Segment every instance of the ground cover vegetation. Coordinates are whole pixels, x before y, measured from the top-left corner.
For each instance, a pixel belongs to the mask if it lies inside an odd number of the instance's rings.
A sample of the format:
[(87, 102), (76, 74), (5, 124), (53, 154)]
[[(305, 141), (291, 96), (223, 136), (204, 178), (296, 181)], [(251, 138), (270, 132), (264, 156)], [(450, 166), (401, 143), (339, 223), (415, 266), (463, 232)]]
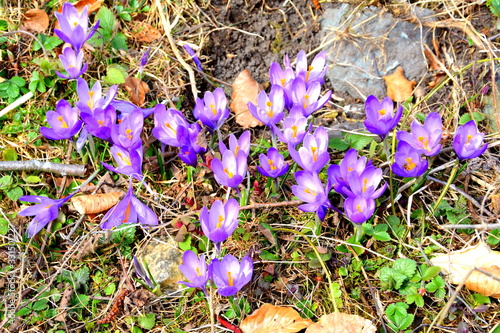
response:
[[(342, 99), (335, 96), (324, 79), (328, 68), (326, 51), (308, 53), (299, 46), (269, 64), (266, 86), (251, 95), (252, 78), (235, 86), (230, 108), (224, 82), (213, 76), (202, 45), (209, 35), (182, 29), (198, 24), (203, 31), (202, 14), (216, 9), (211, 3), (144, 1), (113, 2), (84, 0), (72, 3), (7, 4), (0, 16), (0, 50), (2, 57), (0, 92), (4, 109), (0, 111), (3, 170), (0, 178), (2, 253), (2, 328), (12, 332), (211, 331), (257, 332), (272, 327), (278, 332), (314, 331), (318, 319), (335, 331), (361, 332), (354, 323), (344, 330), (341, 322), (358, 321), (368, 331), (402, 332), (423, 331), (498, 332), (499, 287), (498, 252), (492, 250), (499, 245), (498, 129), (495, 40), (463, 29), (465, 43), (471, 48), (481, 41), (484, 51), (462, 67), (440, 64), (434, 87), (426, 94), (379, 98), (368, 95), (364, 101), (364, 130), (331, 137), (328, 133), (328, 116)], [(184, 276), (173, 283), (186, 288), (168, 292), (149, 262), (140, 257), (147, 244), (173, 239), (183, 259), (175, 266)], [(493, 31), (499, 4), (494, 1), (453, 9), (488, 14)], [(443, 11), (451, 4), (443, 1), (419, 3)], [(298, 313), (283, 312), (263, 303), (294, 308)], [(436, 254), (456, 252), (441, 264)], [(302, 5), (319, 12), (323, 6), (318, 2)], [(492, 98), (493, 112), (483, 111), (487, 98)], [(450, 262), (460, 266), (466, 276), (460, 275)], [(391, 3), (365, 3), (385, 7)], [(339, 314), (358, 315), (353, 320)]]

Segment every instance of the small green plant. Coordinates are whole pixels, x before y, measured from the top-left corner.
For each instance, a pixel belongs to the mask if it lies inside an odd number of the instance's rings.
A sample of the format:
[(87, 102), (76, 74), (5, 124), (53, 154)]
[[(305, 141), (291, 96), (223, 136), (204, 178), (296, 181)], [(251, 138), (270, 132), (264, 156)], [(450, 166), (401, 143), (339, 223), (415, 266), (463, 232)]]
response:
[(113, 49), (118, 50), (128, 50), (127, 40), (126, 35), (120, 32), (116, 32), (118, 26), (116, 20), (115, 16), (111, 10), (105, 6), (102, 6), (99, 10), (96, 16), (96, 19), (100, 20), (100, 24), (96, 34), (89, 40), (89, 44), (95, 47), (98, 47), (102, 45), (110, 45)]
[(389, 234), (387, 232), (389, 228), (389, 225), (385, 224), (379, 224), (374, 227), (372, 224), (368, 223), (363, 223), (362, 226), (363, 230), (365, 234), (372, 237), (376, 240), (381, 241), (389, 241), (391, 238)]
[(146, 0), (138, 1), (140, 0), (130, 0), (127, 6), (118, 5), (114, 7), (116, 11), (119, 18), (124, 20), (125, 21), (129, 21), (133, 20), (131, 15), (136, 13), (147, 12), (150, 10), (150, 6), (144, 6)]
[(0, 98), (6, 98), (8, 103), (11, 103), (17, 99), (20, 95), (28, 92), (28, 90), (25, 86), (26, 82), (23, 78), (16, 76), (12, 77), (12, 78), (0, 83)]
[(414, 315), (406, 312), (409, 307), (406, 303), (401, 302), (397, 302), (389, 305), (386, 309), (385, 313), (389, 319), (388, 326), (395, 332), (400, 332), (402, 331), (407, 332), (411, 332), (411, 330), (405, 331), (414, 321)]
[(229, 300), (230, 305), (230, 309), (225, 312), (225, 316), (229, 319), (237, 318), (240, 322), (245, 316), (245, 315), (250, 313), (251, 309), (250, 303), (248, 301), (245, 297), (237, 298), (232, 298), (232, 296)]
[[(18, 185), (16, 178), (15, 178), (10, 175), (6, 175), (0, 178), (0, 191), (4, 193), (9, 199), (13, 201), (17, 201), (24, 194), (23, 189), (19, 186)], [(1, 199), (1, 194), (0, 197)]]
[(492, 13), (498, 17), (500, 17), (500, 0), (487, 0), (486, 3)]

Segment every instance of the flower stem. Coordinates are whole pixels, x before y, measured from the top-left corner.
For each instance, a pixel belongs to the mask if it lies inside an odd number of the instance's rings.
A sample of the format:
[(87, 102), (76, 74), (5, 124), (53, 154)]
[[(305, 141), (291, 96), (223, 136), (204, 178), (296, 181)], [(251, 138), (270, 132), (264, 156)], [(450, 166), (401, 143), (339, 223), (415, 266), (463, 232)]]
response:
[(213, 288), (211, 284), (208, 293), (208, 295), (206, 295), (207, 303), (209, 308), (210, 318), (211, 329), (211, 333), (214, 333), (215, 331), (214, 308), (213, 310)]
[(386, 137), (383, 142), (385, 154), (386, 154), (386, 158), (389, 163), (389, 182), (390, 196), (392, 215), (396, 216), (396, 213), (394, 199), (393, 179), (392, 164), (394, 163), (393, 159), (393, 155), (395, 148), (395, 137), (396, 139), (395, 133), (393, 133), (392, 140), (392, 153), (391, 155), (391, 150), (389, 146), (389, 142)]
[(360, 243), (363, 236), (364, 236), (364, 232), (363, 229), (362, 224), (360, 224), (354, 223), (355, 238), (355, 242), (358, 243)]
[(441, 201), (442, 201), (455, 177), (459, 168), (460, 164), (459, 160), (457, 159), (450, 174), (449, 178), (438, 199), (435, 204), (433, 208), (434, 213), (437, 209)]

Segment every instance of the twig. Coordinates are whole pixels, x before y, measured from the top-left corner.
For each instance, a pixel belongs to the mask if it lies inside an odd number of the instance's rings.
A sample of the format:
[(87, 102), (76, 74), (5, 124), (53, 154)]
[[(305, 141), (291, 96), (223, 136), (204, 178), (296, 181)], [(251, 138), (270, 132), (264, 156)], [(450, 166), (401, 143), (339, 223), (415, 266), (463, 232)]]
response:
[(240, 210), (245, 210), (259, 208), (281, 207), (284, 206), (294, 206), (303, 203), (303, 201), (297, 200), (291, 200), (293, 201), (288, 201), (272, 203), (257, 203), (244, 206), (240, 206)]
[(181, 55), (171, 34), (171, 25), (169, 21), (166, 16), (169, 13), (165, 14), (163, 6), (161, 0), (156, 0), (156, 5), (158, 8), (158, 10), (164, 30), (172, 50), (175, 55), (177, 59), (188, 73), (189, 75), (192, 93), (195, 100), (198, 95), (198, 91), (196, 87), (196, 83), (195, 79), (194, 72), (191, 68), (185, 61)]
[(452, 225), (454, 224), (441, 225), (440, 228), (445, 229), (473, 229), (482, 231), (483, 230), (491, 230), (500, 229), (500, 223), (494, 223), (492, 224), (468, 224)]
[(7, 32), (2, 34), (1, 36), (4, 37), (6, 36), (20, 33), (21, 34), (25, 34), (31, 37), (38, 42), (41, 47), (42, 51), (43, 51), (44, 57), (47, 60), (49, 60), (49, 58), (46, 50), (43, 43), (41, 43), (39, 39), (33, 34), (29, 32), (21, 30), (17, 30), (15, 31)]
[(4, 116), (5, 115), (12, 110), (23, 104), (27, 101), (34, 96), (32, 92), (31, 91), (26, 94), (20, 97), (15, 101), (6, 107), (1, 111), (0, 112), (0, 117)]
[(83, 176), (86, 171), (86, 165), (81, 165), (63, 164), (45, 161), (35, 160), (29, 160), (27, 161), (4, 161), (0, 162), (0, 171), (40, 171), (53, 173), (57, 173), (62, 175)]

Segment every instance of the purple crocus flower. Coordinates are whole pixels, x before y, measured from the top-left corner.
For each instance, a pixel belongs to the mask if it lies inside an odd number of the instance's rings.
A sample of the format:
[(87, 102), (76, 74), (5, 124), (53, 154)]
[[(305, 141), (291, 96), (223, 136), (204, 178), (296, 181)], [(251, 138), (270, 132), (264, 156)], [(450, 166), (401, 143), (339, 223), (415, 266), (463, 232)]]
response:
[(263, 89), (259, 94), (256, 107), (252, 102), (248, 102), (247, 105), (248, 109), (253, 116), (257, 119), (263, 123), (268, 126), (275, 124), (279, 122), (283, 119), (284, 115), (283, 111), (285, 106), (284, 89), (277, 85), (273, 85), (270, 92), (269, 97)]
[(82, 78), (78, 78), (77, 83), (77, 92), (79, 100), (76, 105), (80, 110), (82, 112), (93, 114), (95, 109), (103, 109), (107, 107), (113, 100), (116, 95), (118, 87), (117, 85), (111, 86), (106, 97), (102, 97), (102, 90), (100, 82), (96, 81), (90, 90), (88, 83)]
[(113, 106), (109, 105), (103, 109), (100, 108), (96, 109), (91, 113), (85, 112), (81, 112), (80, 115), (81, 118), (85, 124), (86, 131), (94, 136), (102, 139), (107, 141), (111, 141), (111, 134), (112, 128), (116, 126), (116, 111)]
[(187, 44), (184, 44), (182, 45), (184, 49), (189, 55), (192, 59), (195, 64), (200, 71), (203, 71), (202, 65), (200, 59), (196, 56), (196, 52)]
[(297, 152), (291, 145), (289, 148), (290, 155), (294, 161), (298, 164), (305, 170), (314, 173), (319, 172), (329, 160), (329, 155), (327, 150), (328, 146), (328, 135), (325, 128), (321, 127), (318, 127), (313, 134), (309, 133), (306, 134), (304, 140), (303, 145)]
[(324, 83), (324, 77), (327, 71), (326, 60), (326, 52), (322, 51), (316, 55), (311, 64), (308, 67), (306, 54), (304, 50), (302, 50), (297, 54), (296, 65), (296, 77), (300, 77), (306, 83), (307, 87), (309, 87), (316, 82), (320, 85)]
[(120, 146), (125, 149), (129, 149), (134, 146), (137, 142), (141, 140), (141, 136), (143, 125), (144, 120), (142, 112), (139, 110), (135, 110), (129, 115), (122, 118), (120, 123), (111, 126), (111, 138), (113, 143)]
[(121, 113), (121, 117), (125, 117), (132, 113), (135, 110), (140, 110), (142, 113), (144, 118), (148, 117), (150, 115), (154, 112), (155, 108), (141, 108), (130, 102), (118, 100), (114, 100), (109, 104), (111, 105), (118, 111)]
[(122, 200), (105, 214), (101, 221), (101, 229), (108, 230), (117, 227), (124, 223), (136, 223), (138, 222), (144, 225), (158, 225), (158, 219), (155, 213), (146, 205), (134, 196), (132, 183), (130, 183), (127, 193)]
[(374, 134), (376, 134), (380, 136), (382, 140), (386, 137), (389, 132), (397, 125), (402, 115), (402, 106), (398, 107), (394, 114), (394, 103), (388, 96), (381, 101), (379, 101), (374, 95), (369, 95), (365, 103), (366, 119), (364, 123), (367, 130)]
[(83, 63), (84, 52), (81, 50), (77, 52), (70, 47), (65, 47), (63, 51), (59, 58), (63, 66), (66, 71), (67, 75), (62, 74), (56, 70), (56, 73), (60, 78), (65, 79), (76, 79), (80, 77), (86, 71), (88, 67), (88, 63)]
[(221, 140), (219, 143), (219, 149), (222, 155), (228, 150), (232, 152), (237, 157), (241, 152), (244, 156), (248, 156), (250, 151), (250, 139), (251, 135), (249, 131), (245, 131), (237, 140), (234, 134), (231, 134), (229, 138), (229, 150), (227, 147)]
[(207, 295), (206, 286), (209, 279), (209, 269), (204, 254), (201, 255), (200, 258), (191, 250), (186, 250), (183, 255), (183, 264), (179, 265), (179, 269), (190, 282), (181, 281), (177, 282), (183, 284), (188, 287), (193, 288), (198, 288), (202, 290)]
[(220, 243), (226, 240), (234, 231), (237, 227), (239, 222), (238, 217), (240, 208), (238, 202), (234, 199), (230, 198), (224, 205), (221, 200), (216, 200), (209, 211), (207, 207), (202, 207), (200, 214), (200, 222), (203, 232), (207, 238), (216, 243)]
[(329, 167), (327, 172), (328, 176), (328, 191), (333, 187), (336, 192), (340, 194), (346, 199), (350, 193), (349, 174), (356, 171), (358, 175), (363, 173), (364, 170), (372, 166), (371, 161), (367, 160), (367, 159), (364, 155), (358, 159), (358, 153), (355, 149), (351, 149), (346, 152), (344, 157), (338, 165), (332, 165)]
[(289, 66), (282, 69), (279, 63), (273, 62), (270, 67), (270, 81), (273, 86), (277, 85), (284, 89), (285, 106), (288, 109), (292, 107), (291, 84), (295, 76), (293, 69)]
[(236, 157), (233, 152), (227, 149), (222, 155), (222, 161), (217, 158), (213, 158), (211, 166), (216, 180), (220, 185), (229, 187), (233, 188), (237, 188), (239, 184), (243, 181), (247, 170), (247, 156), (240, 152)]
[(147, 271), (139, 261), (135, 255), (133, 257), (133, 261), (134, 267), (136, 271), (137, 276), (141, 279), (152, 289), (154, 289), (155, 285), (151, 279)]
[(251, 280), (253, 272), (253, 261), (249, 256), (245, 256), (240, 263), (233, 255), (226, 255), (220, 262), (219, 259), (214, 259), (209, 267), (209, 275), (216, 285), (218, 289), (217, 290), (220, 295), (225, 297), (234, 295)]
[(470, 121), (459, 127), (456, 132), (453, 141), (453, 147), (458, 156), (459, 160), (471, 159), (482, 155), (489, 145), (484, 143), (484, 133), (478, 132), (477, 126), (474, 120), (470, 120)]
[(43, 136), (49, 139), (54, 140), (71, 139), (81, 128), (82, 122), (79, 118), (77, 109), (72, 107), (67, 100), (61, 99), (56, 105), (56, 111), (48, 111), (46, 114), (47, 121), (52, 128), (42, 127), (41, 126), (40, 131)]
[(42, 230), (48, 223), (57, 218), (59, 211), (63, 204), (69, 200), (76, 192), (62, 199), (52, 199), (42, 196), (31, 195), (23, 196), (18, 199), (21, 201), (38, 203), (38, 205), (31, 206), (24, 209), (17, 214), (21, 216), (35, 216), (31, 222), (27, 225), (28, 237), (32, 237)]
[(332, 207), (328, 197), (327, 192), (317, 173), (311, 173), (304, 171), (299, 171), (295, 173), (295, 178), (298, 184), (292, 186), (292, 191), (295, 196), (301, 200), (307, 202), (307, 204), (303, 204), (298, 207), (301, 210), (305, 212), (315, 212), (320, 220), (324, 219), (329, 208)]
[(197, 98), (195, 106), (193, 113), (194, 117), (199, 120), (212, 131), (219, 129), (229, 116), (230, 113), (226, 106), (227, 100), (224, 91), (220, 88), (216, 88), (213, 93), (208, 91), (204, 95), (204, 99)]
[(300, 106), (305, 117), (309, 117), (312, 113), (320, 109), (327, 103), (331, 96), (333, 92), (328, 91), (320, 98), (321, 89), (321, 85), (318, 81), (312, 82), (308, 87), (302, 78), (298, 77), (293, 80), (291, 85), (293, 106)]
[(136, 179), (141, 180), (142, 178), (142, 166), (143, 152), (142, 141), (138, 141), (135, 146), (128, 150), (121, 147), (117, 145), (112, 146), (110, 150), (115, 161), (118, 165), (118, 167), (114, 167), (106, 163), (101, 162), (107, 169), (117, 173), (119, 173), (136, 178)]
[(181, 112), (177, 110), (169, 108), (168, 109), (162, 104), (155, 105), (154, 118), (155, 125), (152, 131), (152, 133), (158, 140), (167, 145), (175, 147), (180, 147), (183, 145), (179, 142), (177, 132), (179, 125), (186, 128), (190, 127), (188, 123)]
[(343, 189), (344, 193), (347, 193), (349, 197), (362, 196), (369, 198), (376, 199), (380, 197), (383, 194), (387, 187), (387, 183), (384, 183), (384, 185), (378, 189), (377, 189), (382, 179), (383, 174), (381, 169), (371, 166), (364, 169), (362, 173), (360, 174), (356, 171), (349, 172), (347, 176), (349, 187), (344, 187)]
[(443, 130), (442, 120), (440, 114), (433, 112), (427, 116), (423, 126), (416, 120), (411, 124), (412, 133), (401, 131), (397, 131), (397, 139), (400, 141), (404, 141), (427, 156), (433, 156), (438, 154), (441, 149), (440, 141), (441, 141)]
[(152, 47), (148, 47), (148, 48), (142, 56), (141, 59), (140, 67), (142, 68), (142, 67), (146, 66), (147, 63), (149, 59), (149, 55), (151, 48)]
[(206, 150), (206, 148), (198, 145), (197, 140), (199, 134), (202, 128), (196, 123), (190, 124), (187, 128), (181, 125), (177, 126), (177, 140), (180, 146), (179, 156), (182, 161), (191, 166), (196, 167), (197, 163), (197, 154), (203, 154)]
[(79, 51), (86, 41), (90, 39), (97, 29), (99, 25), (99, 19), (89, 32), (88, 11), (87, 5), (85, 6), (81, 13), (69, 2), (64, 2), (62, 9), (62, 13), (54, 12), (57, 18), (61, 29), (55, 29), (54, 32), (63, 41), (72, 45), (76, 51)]
[(351, 221), (357, 224), (363, 223), (372, 217), (376, 207), (375, 199), (369, 197), (361, 196), (357, 196), (355, 197), (348, 197), (344, 203), (344, 207), (345, 213)]
[(288, 116), (284, 119), (282, 123), (282, 127), (283, 131), (281, 132), (276, 125), (273, 124), (272, 127), (273, 132), (277, 135), (280, 140), (285, 143), (292, 147), (296, 147), (300, 143), (304, 140), (303, 139), (307, 132), (307, 118), (303, 115), (301, 107), (295, 105), (290, 111)]
[(392, 171), (397, 175), (403, 177), (417, 177), (425, 173), (428, 168), (428, 161), (422, 155), (419, 150), (414, 149), (411, 145), (404, 141), (400, 141), (397, 148), (397, 151), (394, 156), (395, 161), (392, 167)]
[(257, 166), (257, 170), (263, 175), (267, 177), (275, 178), (281, 176), (287, 172), (290, 165), (284, 161), (284, 157), (280, 154), (276, 148), (272, 147), (268, 149), (267, 155), (261, 153), (259, 157), (260, 162), (260, 166)]

